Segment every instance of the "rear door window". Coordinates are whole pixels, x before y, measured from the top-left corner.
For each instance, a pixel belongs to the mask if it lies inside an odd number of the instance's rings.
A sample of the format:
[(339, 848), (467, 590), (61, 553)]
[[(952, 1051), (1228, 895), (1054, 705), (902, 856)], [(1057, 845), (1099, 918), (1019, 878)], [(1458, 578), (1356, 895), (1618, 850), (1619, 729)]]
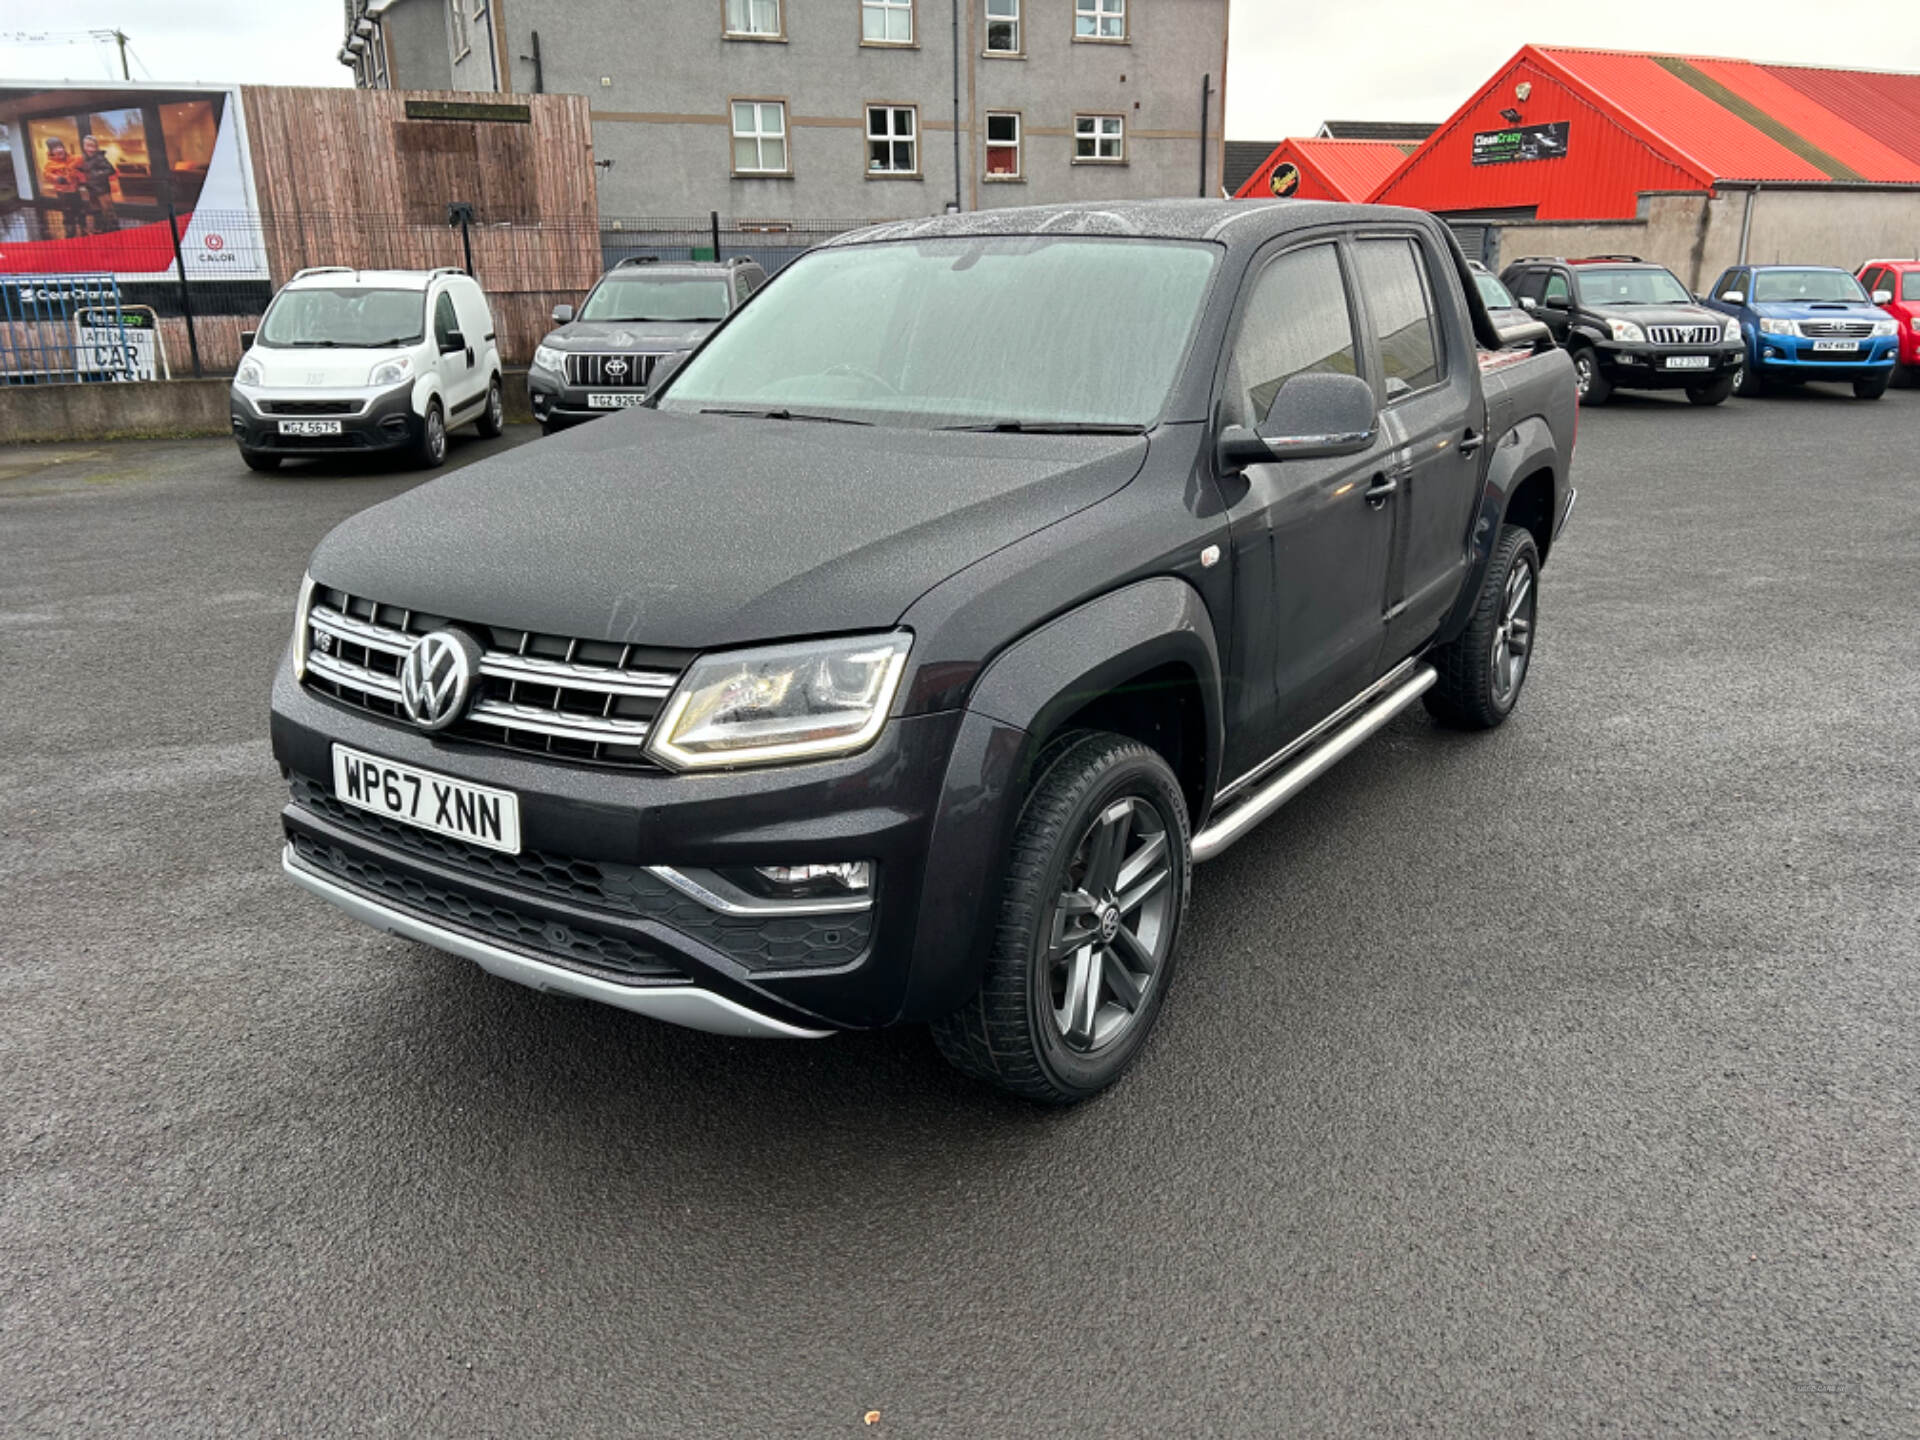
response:
[(1511, 283), (1511, 287), (1517, 297), (1538, 302), (1543, 292), (1545, 271), (1538, 269), (1529, 269), (1519, 273)]
[(1358, 280), (1371, 315), (1388, 402), (1438, 383), (1444, 374), (1444, 354), (1426, 266), (1417, 245), (1409, 237), (1362, 239), (1356, 246)]
[(1339, 255), (1333, 243), (1317, 243), (1284, 253), (1266, 265), (1253, 282), (1229, 361), (1223, 405), (1223, 422), (1253, 427), (1264, 419), (1283, 383), (1295, 375), (1307, 373), (1359, 374), (1355, 330)]

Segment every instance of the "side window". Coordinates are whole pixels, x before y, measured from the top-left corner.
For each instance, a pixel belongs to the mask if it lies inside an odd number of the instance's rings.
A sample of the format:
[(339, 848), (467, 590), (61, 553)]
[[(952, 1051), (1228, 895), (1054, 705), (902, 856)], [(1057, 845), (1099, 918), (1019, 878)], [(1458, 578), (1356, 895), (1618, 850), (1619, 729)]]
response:
[(1884, 288), (1892, 288), (1886, 285), (1886, 272), (1878, 267), (1874, 267), (1865, 273), (1861, 278), (1862, 287), (1867, 290), (1870, 297), (1877, 291)]
[(1730, 294), (1739, 293), (1744, 294), (1746, 290), (1745, 272), (1736, 268), (1728, 272), (1715, 292), (1716, 298), (1724, 298)]
[(1359, 283), (1371, 312), (1389, 400), (1439, 383), (1443, 375), (1443, 351), (1424, 261), (1414, 241), (1407, 238), (1361, 240), (1356, 246)]
[(1517, 298), (1528, 299), (1538, 302), (1542, 295), (1546, 272), (1539, 269), (1529, 269), (1517, 275), (1510, 286)]
[(1559, 299), (1571, 301), (1571, 286), (1567, 273), (1562, 271), (1550, 271), (1548, 276), (1544, 291), (1545, 300)]
[(1358, 374), (1357, 347), (1340, 261), (1334, 245), (1322, 243), (1291, 251), (1270, 262), (1254, 281), (1229, 360), (1223, 406), (1224, 422), (1254, 427), (1263, 419), (1285, 380), (1302, 373)]
[(434, 312), (434, 327), (436, 344), (443, 351), (450, 347), (450, 336), (460, 328), (456, 316), (453, 299), (449, 291), (443, 288), (438, 295)]

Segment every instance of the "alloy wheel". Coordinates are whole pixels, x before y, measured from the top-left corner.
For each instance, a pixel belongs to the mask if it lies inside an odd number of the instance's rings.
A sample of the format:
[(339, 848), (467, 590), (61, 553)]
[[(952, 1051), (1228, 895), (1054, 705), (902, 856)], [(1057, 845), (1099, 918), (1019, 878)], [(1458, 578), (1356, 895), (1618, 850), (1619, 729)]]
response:
[(487, 417), (489, 428), (497, 431), (503, 424), (503, 405), (501, 391), (498, 385), (493, 385), (489, 392)]
[(428, 447), (431, 455), (436, 462), (444, 457), (446, 449), (446, 435), (444, 422), (441, 414), (437, 407), (429, 410), (426, 422)]
[(1166, 820), (1146, 798), (1130, 796), (1115, 800), (1095, 816), (1076, 847), (1064, 885), (1053, 907), (1045, 969), (1053, 1020), (1068, 1050), (1086, 1054), (1109, 1047), (1130, 1029), (1150, 997), (1170, 952), (1173, 936), (1173, 877)]
[(1577, 393), (1583, 400), (1590, 392), (1593, 376), (1593, 365), (1590, 357), (1583, 354), (1576, 357), (1574, 363)]
[(1537, 599), (1532, 568), (1523, 557), (1516, 559), (1506, 583), (1501, 620), (1495, 631), (1492, 643), (1492, 686), (1494, 701), (1503, 709), (1512, 703), (1524, 678), (1530, 657), (1535, 625)]

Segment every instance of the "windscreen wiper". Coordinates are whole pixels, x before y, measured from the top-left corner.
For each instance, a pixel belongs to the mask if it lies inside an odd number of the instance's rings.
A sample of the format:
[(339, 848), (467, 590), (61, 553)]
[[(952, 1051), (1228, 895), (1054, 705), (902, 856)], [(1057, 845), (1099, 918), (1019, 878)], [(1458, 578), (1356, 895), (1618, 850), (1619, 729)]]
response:
[(1137, 424), (1094, 422), (1062, 422), (1001, 420), (992, 422), (972, 423), (940, 427), (944, 431), (1064, 435), (1081, 434), (1145, 434), (1148, 427)]
[(871, 426), (874, 422), (843, 416), (798, 412), (783, 408), (762, 409), (750, 408), (703, 408), (699, 414), (734, 416), (780, 420), (867, 426)]

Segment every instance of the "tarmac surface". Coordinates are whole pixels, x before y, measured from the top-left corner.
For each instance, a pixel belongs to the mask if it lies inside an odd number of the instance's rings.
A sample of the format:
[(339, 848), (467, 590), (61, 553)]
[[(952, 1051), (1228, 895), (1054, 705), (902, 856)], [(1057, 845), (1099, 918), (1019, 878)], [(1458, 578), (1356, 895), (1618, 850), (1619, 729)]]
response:
[[(1516, 718), (1490, 736), (1436, 731), (1417, 707), (1197, 879), (1178, 981), (1148, 1052), (1108, 1097), (1063, 1114), (1005, 1101), (949, 1072), (919, 1029), (790, 1044), (723, 1040), (511, 986), (459, 960), (363, 928), (283, 880), (265, 701), (307, 552), (334, 521), (423, 477), (337, 465), (253, 476), (224, 441), (0, 450), (0, 1433), (805, 1436), (1917, 1435), (1920, 1419), (1920, 392), (1864, 403), (1818, 388), (1700, 411), (1675, 398), (1626, 399), (1582, 417), (1576, 514), (1543, 575), (1540, 650)], [(455, 441), (453, 465), (534, 435), (520, 427), (498, 442)]]

